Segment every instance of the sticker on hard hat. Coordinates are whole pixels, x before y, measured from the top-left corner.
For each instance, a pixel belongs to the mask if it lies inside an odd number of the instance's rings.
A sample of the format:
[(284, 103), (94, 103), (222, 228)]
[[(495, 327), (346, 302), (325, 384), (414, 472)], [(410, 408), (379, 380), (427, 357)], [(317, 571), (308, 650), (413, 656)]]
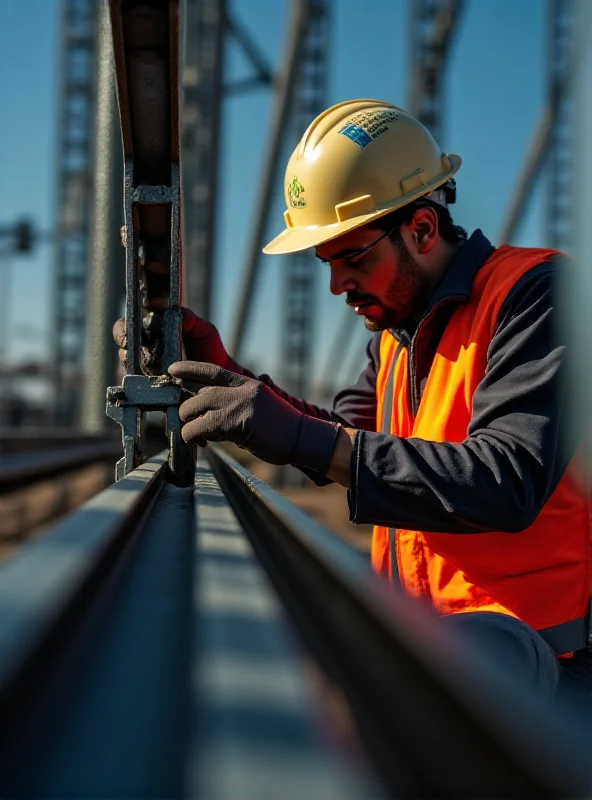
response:
[(372, 137), (362, 128), (351, 124), (348, 124), (338, 132), (351, 139), (356, 144), (363, 149), (365, 147), (372, 141)]
[(346, 122), (344, 126), (338, 132), (348, 138), (362, 149), (363, 149), (380, 135), (388, 130), (388, 124), (399, 119), (399, 115), (393, 111), (379, 110), (367, 112), (361, 112)]
[(290, 198), (290, 203), (293, 208), (304, 208), (307, 204), (305, 199), (300, 195), (304, 192), (304, 188), (296, 175), (295, 175), (287, 188), (288, 194)]

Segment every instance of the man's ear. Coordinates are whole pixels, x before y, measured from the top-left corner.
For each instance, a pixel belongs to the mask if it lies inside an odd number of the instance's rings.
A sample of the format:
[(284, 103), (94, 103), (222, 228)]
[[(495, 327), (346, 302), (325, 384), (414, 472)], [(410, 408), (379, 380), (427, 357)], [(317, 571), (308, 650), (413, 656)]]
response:
[(409, 230), (417, 246), (418, 252), (423, 254), (429, 252), (436, 242), (438, 235), (438, 219), (436, 211), (428, 206), (417, 210), (409, 224)]

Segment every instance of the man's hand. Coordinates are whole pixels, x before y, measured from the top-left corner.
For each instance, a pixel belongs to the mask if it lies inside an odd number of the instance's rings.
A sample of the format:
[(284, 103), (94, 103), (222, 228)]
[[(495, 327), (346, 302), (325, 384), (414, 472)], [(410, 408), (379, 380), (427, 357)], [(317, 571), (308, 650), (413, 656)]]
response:
[(213, 441), (231, 441), (269, 463), (280, 465), (291, 463), (310, 468), (324, 475), (329, 466), (340, 425), (313, 418), (301, 413), (258, 380), (231, 372), (208, 363), (185, 361), (172, 364), (169, 373), (182, 381), (184, 388), (194, 395), (181, 405), (179, 412), (183, 423), (182, 436), (187, 443), (194, 443), (202, 439)]
[[(183, 341), (188, 360), (206, 362), (238, 372), (240, 368), (229, 356), (223, 344), (220, 336), (215, 326), (208, 321), (199, 317), (187, 308), (182, 308), (183, 320)], [(113, 336), (116, 343), (119, 347), (119, 357), (124, 366), (127, 358), (125, 319), (118, 319), (113, 328)], [(151, 331), (142, 329), (142, 370), (148, 374), (153, 374), (150, 364), (150, 355), (152, 344), (150, 337)]]

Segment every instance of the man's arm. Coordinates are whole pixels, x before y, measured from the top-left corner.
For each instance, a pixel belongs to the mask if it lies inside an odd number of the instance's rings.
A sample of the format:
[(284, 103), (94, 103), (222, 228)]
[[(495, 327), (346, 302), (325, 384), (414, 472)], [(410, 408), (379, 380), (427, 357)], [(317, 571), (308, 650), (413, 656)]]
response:
[(267, 374), (258, 376), (239, 366), (235, 371), (245, 374), (262, 382), (270, 388), (280, 397), (302, 413), (314, 418), (337, 422), (343, 425), (358, 429), (371, 430), (376, 430), (376, 380), (379, 363), (379, 356), (380, 334), (376, 334), (370, 340), (366, 348), (367, 363), (355, 383), (339, 391), (335, 398), (331, 409), (323, 409), (304, 400), (290, 395), (276, 384)]
[[(376, 415), (377, 411), (376, 394), (376, 382), (379, 366), (379, 352), (381, 333), (372, 336), (366, 348), (367, 364), (355, 383), (343, 389), (336, 395), (330, 417), (323, 417), (344, 426), (337, 439), (332, 462), (341, 466), (333, 475), (334, 470), (323, 475), (305, 467), (296, 465), (304, 474), (318, 486), (323, 486), (336, 482), (349, 487), (349, 467), (351, 451), (351, 440), (345, 435), (346, 430), (355, 433), (356, 429), (376, 431)], [(349, 453), (344, 447), (349, 443)], [(308, 414), (308, 410), (300, 409)], [(346, 436), (347, 442), (342, 438)]]
[[(188, 442), (231, 441), (272, 464), (292, 464), (300, 468), (321, 486), (331, 481), (326, 476), (342, 425), (333, 412), (326, 412), (299, 399), (290, 397), (266, 376), (258, 377), (228, 360), (224, 367), (212, 363), (189, 360), (173, 363), (169, 368), (169, 373), (181, 382), (188, 396), (179, 408), (183, 438)], [(373, 386), (364, 388), (368, 401), (375, 408), (375, 392)], [(364, 422), (359, 410), (359, 396), (356, 400), (360, 422)]]
[(584, 434), (588, 420), (570, 421), (566, 395), (567, 353), (565, 345), (557, 339), (558, 320), (554, 302), (555, 264), (545, 264), (530, 271), (513, 290), (501, 313), (489, 350), (487, 373), (473, 396), (473, 416), (463, 443), (437, 443), (415, 438), (408, 439), (362, 431), (341, 431), (327, 475), (349, 487), (348, 496), (352, 521), (412, 529), (458, 533), (494, 531), (518, 532), (532, 523), (557, 485)]

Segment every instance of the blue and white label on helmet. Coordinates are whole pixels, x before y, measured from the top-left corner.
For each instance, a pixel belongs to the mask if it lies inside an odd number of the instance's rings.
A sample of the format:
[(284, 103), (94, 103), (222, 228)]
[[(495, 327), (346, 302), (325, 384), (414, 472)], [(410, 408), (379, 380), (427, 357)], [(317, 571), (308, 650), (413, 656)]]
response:
[(350, 139), (362, 149), (372, 142), (372, 138), (363, 128), (348, 122), (343, 128), (339, 130), (339, 132)]
[(363, 149), (380, 135), (388, 130), (390, 124), (399, 120), (399, 115), (393, 109), (375, 109), (370, 111), (360, 112), (346, 122), (344, 127), (337, 131), (350, 139), (350, 140)]

